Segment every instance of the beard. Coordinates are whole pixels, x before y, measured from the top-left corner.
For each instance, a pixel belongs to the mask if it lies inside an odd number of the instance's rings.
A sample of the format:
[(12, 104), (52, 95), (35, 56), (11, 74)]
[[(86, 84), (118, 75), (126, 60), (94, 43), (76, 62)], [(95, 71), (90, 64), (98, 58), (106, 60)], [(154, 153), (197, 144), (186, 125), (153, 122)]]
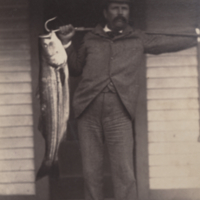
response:
[(114, 25), (114, 29), (118, 31), (119, 30), (121, 30), (125, 28), (128, 22), (128, 19), (124, 18), (124, 17), (120, 15), (118, 16), (113, 19), (112, 25), (113, 24)]

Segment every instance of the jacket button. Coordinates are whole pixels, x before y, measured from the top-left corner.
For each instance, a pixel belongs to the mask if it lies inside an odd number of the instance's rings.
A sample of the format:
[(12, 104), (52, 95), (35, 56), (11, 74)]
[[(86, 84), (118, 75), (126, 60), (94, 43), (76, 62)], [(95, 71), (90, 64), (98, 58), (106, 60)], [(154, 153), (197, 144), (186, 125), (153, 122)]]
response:
[(111, 61), (112, 60), (115, 58), (111, 57)]

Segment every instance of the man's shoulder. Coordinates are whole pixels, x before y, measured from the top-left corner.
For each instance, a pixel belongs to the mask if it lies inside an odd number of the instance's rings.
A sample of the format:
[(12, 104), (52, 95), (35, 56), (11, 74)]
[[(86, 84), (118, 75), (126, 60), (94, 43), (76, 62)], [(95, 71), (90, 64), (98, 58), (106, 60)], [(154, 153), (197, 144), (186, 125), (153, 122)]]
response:
[(101, 24), (97, 24), (93, 29), (87, 32), (84, 36), (84, 40), (88, 40), (93, 38), (101, 36), (105, 36), (105, 32), (104, 32)]

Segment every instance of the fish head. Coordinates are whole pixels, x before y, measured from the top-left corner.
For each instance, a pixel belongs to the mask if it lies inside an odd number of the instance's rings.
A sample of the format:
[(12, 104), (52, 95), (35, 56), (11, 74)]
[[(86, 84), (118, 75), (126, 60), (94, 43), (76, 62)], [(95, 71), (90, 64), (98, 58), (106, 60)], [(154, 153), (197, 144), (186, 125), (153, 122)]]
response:
[(67, 59), (67, 55), (63, 46), (61, 42), (56, 35), (55, 32), (50, 32), (50, 33), (45, 35), (39, 36), (40, 40), (40, 44), (42, 49), (42, 57), (47, 63), (53, 67), (57, 68), (58, 67), (63, 64), (66, 63)]

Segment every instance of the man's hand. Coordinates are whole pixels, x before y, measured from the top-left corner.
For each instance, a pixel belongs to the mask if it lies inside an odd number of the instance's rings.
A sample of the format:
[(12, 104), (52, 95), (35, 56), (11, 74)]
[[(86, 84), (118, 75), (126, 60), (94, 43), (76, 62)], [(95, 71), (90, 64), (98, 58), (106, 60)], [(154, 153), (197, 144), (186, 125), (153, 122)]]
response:
[(61, 26), (59, 29), (60, 31), (58, 32), (58, 36), (60, 39), (63, 45), (65, 45), (69, 42), (70, 42), (75, 33), (75, 31), (74, 27), (70, 24), (70, 25)]

